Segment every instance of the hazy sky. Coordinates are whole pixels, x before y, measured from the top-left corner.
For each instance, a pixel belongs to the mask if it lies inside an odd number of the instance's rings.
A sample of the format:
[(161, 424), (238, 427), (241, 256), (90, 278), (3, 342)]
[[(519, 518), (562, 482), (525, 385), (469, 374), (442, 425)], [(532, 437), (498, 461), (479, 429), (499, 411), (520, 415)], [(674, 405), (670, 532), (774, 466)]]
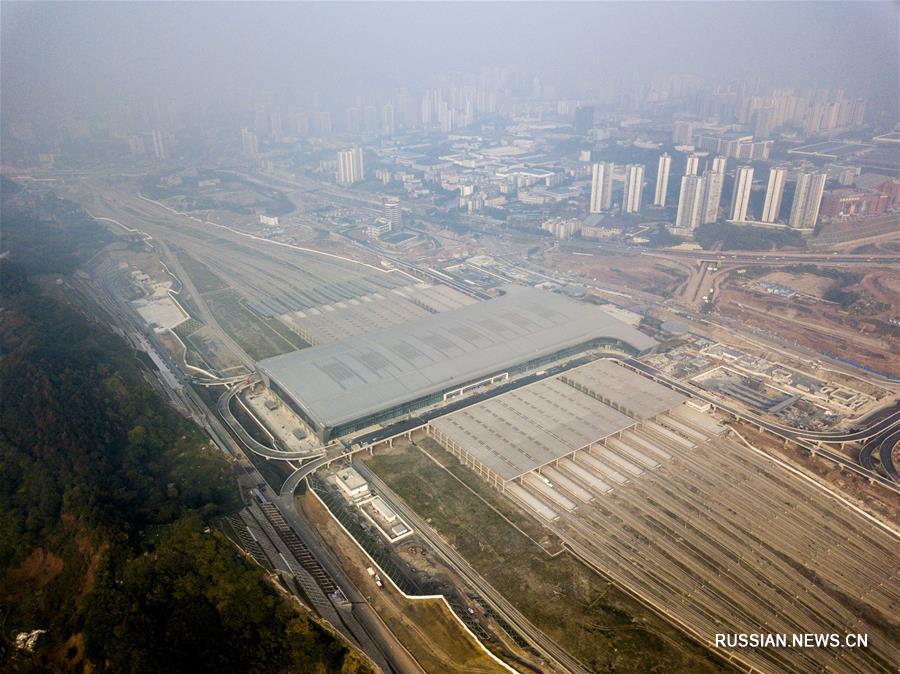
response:
[(806, 83), (843, 84), (850, 93), (881, 91), (896, 97), (898, 77), (898, 2), (841, 2), (550, 3), (274, 3), (36, 3), (3, 2), (0, 70), (3, 106), (7, 112), (24, 109), (150, 97), (229, 102), (268, 91), (273, 96), (317, 88), (326, 99), (334, 93), (348, 95), (374, 85), (418, 87), (435, 74), (490, 65), (510, 66), (543, 72), (546, 79), (602, 81), (624, 77), (677, 74), (720, 77), (772, 76)]

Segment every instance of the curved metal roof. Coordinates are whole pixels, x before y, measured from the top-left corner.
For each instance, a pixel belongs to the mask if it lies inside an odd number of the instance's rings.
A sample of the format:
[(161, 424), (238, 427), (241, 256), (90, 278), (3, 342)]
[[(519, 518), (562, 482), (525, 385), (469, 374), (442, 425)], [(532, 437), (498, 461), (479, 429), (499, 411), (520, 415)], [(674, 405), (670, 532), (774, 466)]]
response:
[(443, 313), (422, 317), (401, 325), (273, 357), (259, 362), (258, 367), (276, 382), (320, 427), (333, 427), (511, 368), (521, 363), (599, 338), (617, 338), (641, 352), (654, 347), (657, 341), (592, 306), (553, 293), (526, 287), (509, 287), (505, 295)]

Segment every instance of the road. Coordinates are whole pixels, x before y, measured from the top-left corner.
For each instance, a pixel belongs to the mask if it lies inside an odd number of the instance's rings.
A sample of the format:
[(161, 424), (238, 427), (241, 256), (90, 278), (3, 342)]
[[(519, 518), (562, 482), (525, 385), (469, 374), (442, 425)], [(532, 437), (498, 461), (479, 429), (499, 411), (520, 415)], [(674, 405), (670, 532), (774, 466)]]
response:
[(232, 399), (242, 391), (254, 384), (252, 380), (228, 388), (219, 398), (217, 402), (217, 411), (221, 417), (249, 450), (268, 459), (274, 459), (287, 461), (294, 460), (303, 460), (321, 456), (325, 450), (315, 451), (281, 450), (262, 444), (249, 434), (233, 415), (230, 405)]
[(211, 329), (226, 348), (251, 372), (255, 371), (255, 362), (244, 350), (219, 324), (202, 295), (195, 286), (190, 276), (183, 267), (177, 256), (173, 254), (165, 241), (157, 240), (158, 244), (165, 256), (168, 264), (174, 274), (182, 286), (182, 290), (187, 292), (200, 314), (199, 319)]
[(889, 266), (900, 264), (900, 256), (879, 254), (873, 255), (855, 254), (801, 253), (781, 251), (737, 251), (733, 252), (656, 249), (650, 250), (631, 245), (611, 243), (566, 242), (560, 244), (560, 251), (571, 252), (627, 254), (676, 259), (686, 259), (699, 261), (726, 261), (744, 265), (762, 264), (767, 265), (819, 264), (828, 266), (861, 264), (870, 266), (874, 264)]
[[(872, 438), (864, 444), (860, 451), (859, 461), (862, 466), (871, 471), (878, 471), (880, 467), (886, 475), (895, 481), (900, 480), (893, 462), (893, 451), (900, 441), (900, 429), (892, 427)], [(874, 457), (877, 452), (879, 459), (879, 464), (875, 462)]]

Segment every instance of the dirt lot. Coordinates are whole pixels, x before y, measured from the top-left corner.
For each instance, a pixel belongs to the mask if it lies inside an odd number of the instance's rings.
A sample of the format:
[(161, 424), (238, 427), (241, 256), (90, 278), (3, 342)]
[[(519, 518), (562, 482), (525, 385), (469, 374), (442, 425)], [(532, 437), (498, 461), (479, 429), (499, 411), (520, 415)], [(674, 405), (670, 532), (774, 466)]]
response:
[(647, 256), (602, 255), (586, 256), (560, 252), (546, 252), (543, 256), (543, 264), (550, 269), (562, 273), (574, 273), (608, 286), (622, 286), (625, 292), (630, 288), (646, 292), (668, 296), (689, 277), (687, 271), (678, 267), (676, 263)]
[(777, 271), (765, 275), (759, 278), (760, 281), (782, 285), (792, 289), (797, 292), (820, 298), (836, 283), (833, 280), (813, 274), (803, 273), (796, 273)]
[[(897, 299), (900, 283), (894, 272), (874, 269), (856, 283), (840, 288), (846, 294), (843, 306), (833, 302), (822, 302), (794, 297), (787, 299), (753, 292), (731, 283), (725, 283), (714, 307), (717, 313), (772, 332), (808, 348), (846, 358), (862, 365), (895, 375), (900, 374), (900, 339), (897, 328), (888, 322), (900, 315)], [(808, 274), (798, 276), (821, 280), (801, 279), (793, 282), (788, 279), (774, 281), (773, 276), (794, 276), (785, 272), (775, 272), (763, 278), (793, 287), (805, 285), (809, 294), (836, 283), (825, 277)]]

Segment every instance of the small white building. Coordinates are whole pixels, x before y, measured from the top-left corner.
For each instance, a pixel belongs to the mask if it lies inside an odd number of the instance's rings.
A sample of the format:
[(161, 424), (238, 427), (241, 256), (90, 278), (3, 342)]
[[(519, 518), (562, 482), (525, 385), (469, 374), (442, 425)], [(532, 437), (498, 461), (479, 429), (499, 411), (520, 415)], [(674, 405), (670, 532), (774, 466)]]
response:
[(337, 472), (337, 483), (341, 490), (353, 501), (358, 501), (368, 497), (370, 493), (368, 484), (364, 478), (352, 467), (348, 467)]
[(371, 505), (378, 515), (382, 519), (388, 524), (393, 524), (398, 518), (397, 514), (379, 497), (377, 496), (371, 501)]

